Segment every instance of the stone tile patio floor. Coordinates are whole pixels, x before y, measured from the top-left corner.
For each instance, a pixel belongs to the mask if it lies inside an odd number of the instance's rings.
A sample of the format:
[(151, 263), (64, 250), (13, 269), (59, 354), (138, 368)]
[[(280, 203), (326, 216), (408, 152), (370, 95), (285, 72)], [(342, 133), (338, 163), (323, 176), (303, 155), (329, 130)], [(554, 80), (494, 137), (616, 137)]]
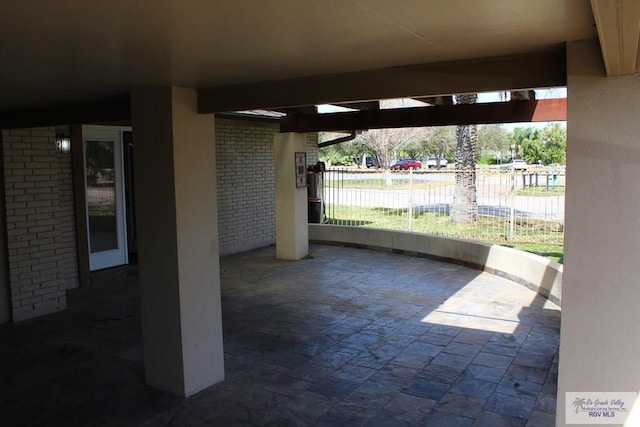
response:
[(187, 399), (178, 399), (153, 390), (145, 385), (141, 341), (137, 279), (120, 268), (94, 274), (94, 287), (68, 292), (69, 309), (40, 319), (0, 327), (0, 413), (5, 426), (130, 426), (233, 426), (256, 425), (283, 426), (554, 426), (560, 315), (559, 307), (522, 286), (502, 278), (457, 265), (403, 255), (343, 247), (312, 245), (313, 258), (297, 262), (276, 261), (273, 247), (221, 258), (221, 270), (226, 380)]

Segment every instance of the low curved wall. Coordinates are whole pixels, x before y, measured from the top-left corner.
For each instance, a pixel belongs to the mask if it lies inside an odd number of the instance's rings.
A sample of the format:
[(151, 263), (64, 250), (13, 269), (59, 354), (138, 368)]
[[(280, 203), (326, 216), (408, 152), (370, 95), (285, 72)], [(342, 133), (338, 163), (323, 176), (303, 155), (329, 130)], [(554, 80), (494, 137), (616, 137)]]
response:
[(504, 277), (528, 287), (556, 304), (561, 305), (562, 275), (562, 265), (536, 255), (505, 247), (467, 240), (441, 237), (407, 232), (375, 229), (363, 227), (354, 227), (314, 224), (309, 224), (309, 240), (316, 243), (337, 244), (375, 249), (381, 249), (413, 255), (426, 257), (461, 264)]

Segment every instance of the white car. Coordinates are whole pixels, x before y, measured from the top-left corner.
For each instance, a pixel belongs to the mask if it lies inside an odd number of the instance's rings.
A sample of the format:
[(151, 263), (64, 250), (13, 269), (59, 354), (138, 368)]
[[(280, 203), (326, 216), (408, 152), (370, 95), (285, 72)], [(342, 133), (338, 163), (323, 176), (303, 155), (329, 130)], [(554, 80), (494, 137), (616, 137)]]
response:
[[(425, 163), (429, 169), (434, 168), (436, 168), (438, 163), (436, 158), (435, 156), (431, 156), (429, 157), (428, 157)], [(441, 168), (446, 168), (448, 164), (448, 161), (443, 157), (441, 157), (439, 162)]]
[(502, 166), (501, 169), (508, 170), (515, 170), (526, 171), (528, 166), (528, 164), (522, 159), (513, 159), (512, 161), (507, 164)]

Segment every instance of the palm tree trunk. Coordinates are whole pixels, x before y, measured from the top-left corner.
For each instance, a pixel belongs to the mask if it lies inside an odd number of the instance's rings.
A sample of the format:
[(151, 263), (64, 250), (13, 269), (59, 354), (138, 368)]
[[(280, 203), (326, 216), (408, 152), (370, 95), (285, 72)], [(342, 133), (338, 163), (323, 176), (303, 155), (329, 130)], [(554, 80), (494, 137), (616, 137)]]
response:
[[(478, 212), (476, 182), (477, 142), (477, 125), (464, 125), (458, 126), (456, 131), (457, 142), (455, 160), (456, 173), (455, 178), (455, 189), (450, 214), (450, 220), (455, 223), (470, 223), (476, 221)], [(477, 99), (477, 94), (466, 94), (462, 95), (456, 95), (456, 103), (461, 104), (466, 104), (475, 103)]]

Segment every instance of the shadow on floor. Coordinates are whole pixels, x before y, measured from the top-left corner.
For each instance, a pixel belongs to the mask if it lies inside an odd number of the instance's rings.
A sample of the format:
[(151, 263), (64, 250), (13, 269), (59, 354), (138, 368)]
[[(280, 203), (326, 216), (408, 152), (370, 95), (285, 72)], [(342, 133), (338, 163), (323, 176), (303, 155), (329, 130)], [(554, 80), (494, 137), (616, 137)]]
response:
[(0, 327), (0, 409), (5, 425), (54, 426), (166, 425), (381, 426), (418, 425), (451, 426), (554, 425), (560, 314), (558, 307), (525, 288), (507, 280), (461, 266), (406, 256), (359, 249), (312, 245), (313, 259), (296, 262), (276, 261), (273, 247), (221, 258), (221, 273), (226, 380), (188, 399), (177, 399), (145, 386), (136, 276), (121, 268), (94, 275), (94, 287), (68, 292), (69, 310), (39, 319)]

